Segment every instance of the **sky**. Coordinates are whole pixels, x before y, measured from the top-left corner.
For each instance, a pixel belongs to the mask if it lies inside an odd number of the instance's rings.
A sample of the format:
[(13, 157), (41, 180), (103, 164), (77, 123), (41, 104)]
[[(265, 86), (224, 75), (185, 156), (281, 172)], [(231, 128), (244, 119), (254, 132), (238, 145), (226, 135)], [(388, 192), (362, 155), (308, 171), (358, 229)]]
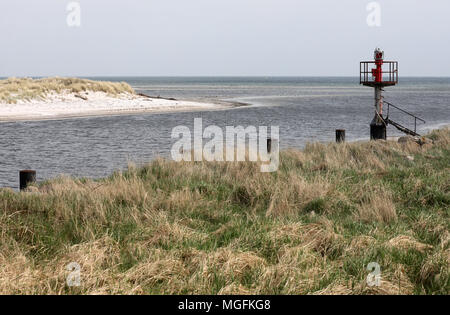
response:
[[(0, 0), (0, 77), (21, 76), (272, 76), (359, 76), (359, 61), (372, 59), (374, 49), (380, 46), (385, 52), (386, 59), (399, 61), (399, 71), (401, 76), (450, 76), (450, 0), (378, 0), (374, 7), (370, 0), (79, 0)], [(72, 2), (78, 3), (80, 11), (74, 9), (67, 6)]]

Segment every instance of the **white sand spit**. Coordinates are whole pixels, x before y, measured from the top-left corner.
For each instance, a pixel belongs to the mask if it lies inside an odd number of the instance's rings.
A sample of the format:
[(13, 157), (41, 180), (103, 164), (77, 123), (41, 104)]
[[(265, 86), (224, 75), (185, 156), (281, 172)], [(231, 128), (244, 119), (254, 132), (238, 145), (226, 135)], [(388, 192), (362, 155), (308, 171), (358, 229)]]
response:
[(102, 92), (86, 92), (76, 93), (67, 91), (59, 94), (55, 92), (48, 93), (45, 97), (28, 100), (19, 100), (16, 104), (0, 103), (0, 121), (30, 120), (51, 119), (73, 117), (112, 115), (146, 112), (160, 112), (183, 111), (213, 109), (223, 109), (232, 105), (188, 101), (174, 100), (159, 98), (154, 98), (128, 93), (122, 93), (117, 95), (113, 95)]

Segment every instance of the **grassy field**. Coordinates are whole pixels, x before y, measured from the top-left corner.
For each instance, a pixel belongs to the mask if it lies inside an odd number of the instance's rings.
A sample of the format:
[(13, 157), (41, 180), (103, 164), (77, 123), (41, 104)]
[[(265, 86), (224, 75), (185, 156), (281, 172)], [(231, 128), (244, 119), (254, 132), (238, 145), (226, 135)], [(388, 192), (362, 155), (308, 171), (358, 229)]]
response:
[[(178, 163), (158, 159), (143, 167), (133, 167), (100, 180), (59, 178), (43, 183), (26, 193), (19, 193), (4, 189), (0, 191), (0, 293), (54, 294), (449, 294), (450, 225), (450, 129), (430, 133), (435, 145), (400, 144), (393, 142), (374, 142), (338, 144), (310, 144), (303, 151), (289, 150), (281, 153), (279, 171), (274, 173), (260, 173), (258, 163)], [(67, 264), (77, 262), (81, 267), (81, 287), (66, 286)], [(381, 286), (367, 286), (367, 265), (376, 261), (381, 267)]]
[(6, 103), (10, 104), (22, 100), (42, 99), (49, 93), (60, 93), (64, 92), (73, 93), (77, 93), (89, 91), (94, 92), (104, 92), (110, 95), (116, 95), (122, 93), (129, 93), (134, 94), (135, 92), (128, 83), (122, 82), (94, 81), (85, 79), (75, 78), (64, 78), (54, 77), (52, 78), (35, 79), (27, 78), (11, 78), (4, 80), (0, 80), (0, 103)]

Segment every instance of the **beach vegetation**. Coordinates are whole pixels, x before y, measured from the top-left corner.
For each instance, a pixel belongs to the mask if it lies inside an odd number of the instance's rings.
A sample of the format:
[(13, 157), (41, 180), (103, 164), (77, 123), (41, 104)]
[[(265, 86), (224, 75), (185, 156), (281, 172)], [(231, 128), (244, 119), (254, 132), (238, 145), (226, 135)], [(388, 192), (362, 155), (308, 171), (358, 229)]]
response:
[[(103, 179), (60, 177), (40, 183), (21, 193), (8, 189), (0, 189), (0, 293), (9, 294), (450, 294), (450, 263), (450, 129), (442, 129), (427, 135), (435, 144), (424, 146), (414, 143), (403, 144), (392, 141), (380, 141), (332, 144), (309, 144), (302, 150), (291, 149), (281, 152), (279, 171), (271, 173), (261, 173), (257, 162), (177, 162), (161, 159), (140, 166), (132, 165)], [(81, 286), (67, 287), (67, 267), (72, 261), (80, 265)], [(375, 261), (381, 268), (381, 286), (369, 286), (367, 266)]]
[(11, 78), (0, 81), (0, 103), (14, 104), (20, 101), (28, 101), (36, 99), (44, 100), (50, 94), (55, 94), (72, 93), (74, 94), (94, 92), (102, 92), (112, 96), (116, 96), (123, 93), (135, 94), (134, 89), (128, 84), (124, 82), (119, 82), (97, 81), (79, 78), (72, 78), (53, 77), (49, 78), (34, 79), (30, 78)]

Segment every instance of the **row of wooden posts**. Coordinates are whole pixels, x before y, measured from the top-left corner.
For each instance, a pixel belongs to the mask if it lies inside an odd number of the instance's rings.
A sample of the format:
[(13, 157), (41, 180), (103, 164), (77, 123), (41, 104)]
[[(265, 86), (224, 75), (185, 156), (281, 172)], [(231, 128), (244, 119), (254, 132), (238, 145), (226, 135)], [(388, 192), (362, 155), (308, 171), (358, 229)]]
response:
[[(19, 186), (21, 191), (27, 188), (27, 186), (35, 182), (36, 182), (36, 171), (34, 170), (21, 170), (19, 173)], [(339, 143), (345, 142), (345, 130), (339, 129), (337, 130), (336, 131), (336, 142)], [(272, 139), (268, 137), (267, 142), (267, 149), (268, 153), (271, 153), (272, 149)]]

